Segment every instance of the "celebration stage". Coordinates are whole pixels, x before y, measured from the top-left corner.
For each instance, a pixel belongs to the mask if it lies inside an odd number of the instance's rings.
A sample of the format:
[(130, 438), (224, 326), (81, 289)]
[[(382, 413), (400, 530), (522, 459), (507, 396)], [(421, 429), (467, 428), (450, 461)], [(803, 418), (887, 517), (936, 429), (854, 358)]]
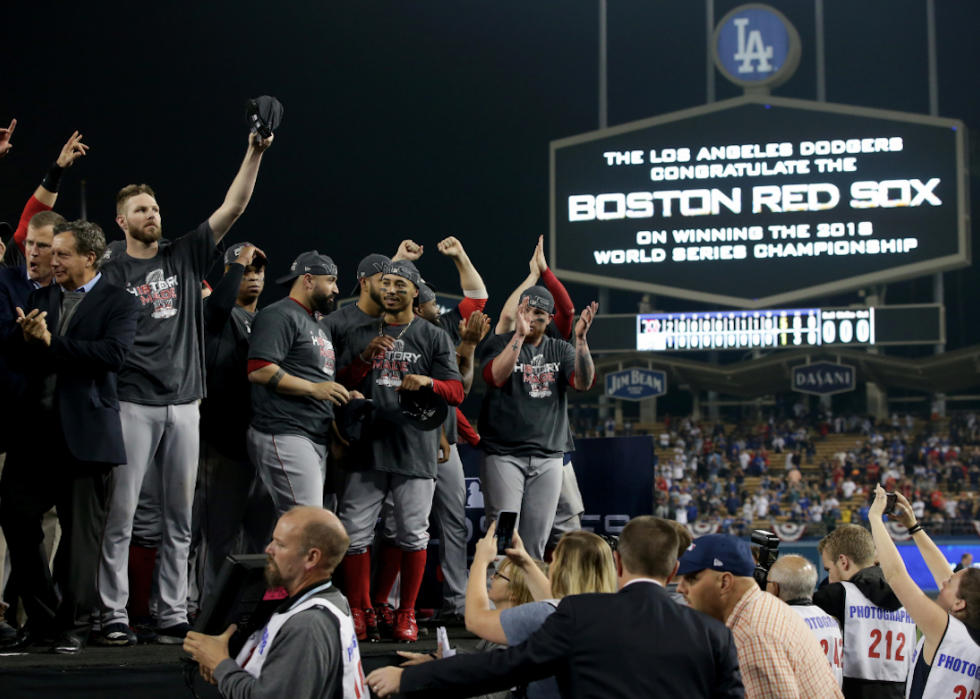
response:
[[(179, 699), (194, 699), (185, 679), (183, 658), (188, 657), (181, 647), (149, 644), (128, 648), (89, 647), (79, 656), (49, 655), (44, 648), (34, 648), (28, 653), (12, 655), (0, 654), (0, 694), (6, 699)], [(436, 648), (435, 628), (421, 627), (419, 642), (410, 644), (389, 642), (361, 645), (363, 667), (366, 674), (377, 668), (399, 662), (396, 651), (433, 652)], [(472, 650), (479, 640), (461, 628), (448, 628), (451, 646)], [(195, 672), (194, 688), (200, 699), (218, 699), (220, 695), (215, 687), (204, 682)]]

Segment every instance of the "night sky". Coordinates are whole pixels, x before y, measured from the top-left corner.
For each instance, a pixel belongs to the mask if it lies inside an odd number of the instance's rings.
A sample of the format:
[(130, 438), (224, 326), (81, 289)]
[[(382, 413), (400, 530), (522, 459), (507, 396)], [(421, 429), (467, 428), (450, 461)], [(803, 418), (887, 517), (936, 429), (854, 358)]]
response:
[[(3, 20), (0, 121), (19, 120), (12, 153), (0, 163), (0, 219), (13, 222), (74, 128), (82, 131), (92, 151), (65, 176), (57, 210), (71, 219), (79, 216), (79, 180), (87, 180), (89, 218), (101, 224), (111, 240), (123, 237), (114, 221), (114, 193), (127, 183), (144, 182), (155, 188), (162, 207), (164, 234), (173, 238), (193, 228), (219, 206), (246, 150), (245, 100), (265, 93), (277, 96), (286, 108), (283, 123), (265, 159), (251, 204), (226, 240), (251, 240), (270, 254), (272, 276), (283, 272), (298, 252), (316, 247), (339, 264), (344, 295), (352, 285), (357, 260), (371, 252), (393, 253), (403, 237), (426, 245), (422, 273), (445, 291), (459, 291), (455, 267), (434, 248), (445, 235), (459, 236), (487, 283), (494, 318), (507, 295), (525, 276), (536, 236), (548, 233), (548, 141), (598, 128), (598, 0), (354, 2), (198, 2), (138, 3), (103, 0), (98, 3), (8, 2)], [(609, 1), (609, 124), (614, 125), (702, 104), (706, 101), (705, 8), (701, 0)], [(825, 0), (828, 102), (928, 113), (925, 0)], [(962, 119), (975, 134), (980, 126), (980, 40), (980, 2), (945, 0), (937, 4), (940, 115)], [(980, 330), (971, 311), (980, 283), (970, 268), (945, 275), (949, 349), (980, 343)], [(773, 94), (815, 100), (814, 3), (804, 0), (771, 0), (799, 28), (804, 53), (797, 75)], [(888, 303), (931, 302), (931, 279), (890, 285)], [(636, 312), (637, 294), (613, 291), (611, 312)], [(741, 91), (716, 73), (717, 99), (738, 96)], [(596, 296), (592, 287), (569, 285), (578, 308)], [(660, 310), (685, 310), (694, 304), (658, 297)], [(716, 0), (716, 21), (739, 2)], [(814, 303), (852, 303), (852, 294)], [(265, 303), (283, 292), (268, 284)]]

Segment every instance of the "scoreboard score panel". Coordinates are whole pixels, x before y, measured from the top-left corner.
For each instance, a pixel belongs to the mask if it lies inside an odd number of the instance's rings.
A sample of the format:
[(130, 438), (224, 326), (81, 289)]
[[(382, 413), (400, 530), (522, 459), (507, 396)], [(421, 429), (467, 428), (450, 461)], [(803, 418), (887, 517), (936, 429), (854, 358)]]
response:
[(961, 267), (970, 263), (965, 126), (958, 120), (798, 100), (750, 95), (560, 140), (551, 143), (551, 266), (561, 279), (750, 309), (786, 305), (804, 299)]
[(875, 345), (875, 309), (812, 309), (785, 309), (761, 311), (729, 311), (647, 314), (637, 316), (637, 350), (646, 351), (741, 349), (771, 349), (818, 346), (835, 344), (846, 345)]
[(651, 352), (813, 348), (828, 347), (945, 344), (945, 308), (939, 304), (911, 304), (886, 306), (838, 308), (813, 308), (632, 314), (596, 316), (590, 334), (590, 350), (597, 353), (642, 351)]

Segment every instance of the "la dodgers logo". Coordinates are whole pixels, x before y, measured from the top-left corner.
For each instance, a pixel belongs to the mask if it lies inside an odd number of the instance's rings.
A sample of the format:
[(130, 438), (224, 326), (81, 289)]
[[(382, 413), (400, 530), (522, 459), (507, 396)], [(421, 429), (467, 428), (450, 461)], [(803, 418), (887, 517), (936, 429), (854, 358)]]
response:
[[(734, 54), (734, 59), (742, 62), (737, 71), (743, 74), (757, 71), (761, 73), (768, 73), (772, 71), (773, 67), (769, 60), (773, 58), (774, 51), (773, 46), (764, 46), (761, 30), (749, 30), (746, 41), (746, 28), (751, 21), (747, 18), (741, 17), (735, 19), (734, 23), (737, 28), (738, 44), (738, 51)], [(753, 61), (759, 61), (757, 66), (752, 65)]]

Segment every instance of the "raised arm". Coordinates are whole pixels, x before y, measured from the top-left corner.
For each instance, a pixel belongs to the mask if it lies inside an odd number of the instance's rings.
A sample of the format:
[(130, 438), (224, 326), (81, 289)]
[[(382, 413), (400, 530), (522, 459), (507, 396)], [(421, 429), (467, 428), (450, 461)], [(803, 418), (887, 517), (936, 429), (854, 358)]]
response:
[(465, 598), (465, 624), (468, 631), (490, 642), (507, 646), (507, 639), (500, 621), (500, 610), (492, 609), (487, 589), (487, 572), (497, 553), (497, 544), (495, 534), (496, 522), (492, 522), (489, 527), (486, 536), (477, 543), (470, 571)]
[(540, 276), (540, 272), (537, 259), (538, 251), (537, 245), (529, 263), (529, 275), (510, 295), (504, 305), (494, 332), (498, 335), (509, 333), (514, 330), (520, 296), (525, 290), (538, 283)]
[(10, 140), (15, 129), (17, 122), (16, 118), (12, 120), (9, 126), (5, 128), (0, 128), (0, 158), (1, 158), (7, 155), (13, 147)]
[(521, 568), (524, 573), (526, 585), (534, 600), (541, 601), (553, 599), (553, 594), (550, 581), (527, 552), (517, 531), (515, 529), (512, 541), (512, 548), (504, 550), (507, 556), (513, 564)]
[(555, 301), (554, 325), (565, 340), (570, 340), (573, 328), (574, 318), (574, 306), (566, 289), (550, 270), (547, 264), (543, 249), (543, 236), (540, 236), (535, 255), (540, 275), (540, 281), (551, 293)]
[(484, 370), (490, 369), (490, 377), (485, 373), (483, 378), (492, 380), (493, 386), (500, 387), (504, 385), (512, 373), (519, 357), (522, 346), (530, 329), (528, 300), (526, 298), (517, 311), (514, 335), (500, 353), (494, 357)]
[(25, 206), (17, 229), (14, 234), (13, 239), (21, 252), (26, 254), (24, 243), (27, 236), (29, 221), (35, 214), (52, 209), (56, 202), (61, 179), (65, 170), (70, 167), (77, 159), (85, 155), (89, 147), (81, 142), (82, 135), (75, 131), (64, 146), (55, 162), (51, 167), (43, 180)]
[(263, 140), (258, 133), (250, 133), (248, 150), (239, 171), (230, 187), (222, 204), (209, 218), (209, 223), (213, 233), (215, 243), (219, 243), (246, 209), (252, 195), (263, 154), (273, 142), (274, 135)]
[(485, 291), (485, 284), (466, 253), (461, 243), (454, 237), (450, 236), (441, 241), (437, 246), (439, 251), (453, 260), (459, 273), (461, 289), (465, 292), (470, 291)]
[[(888, 584), (926, 638), (925, 652), (928, 658), (933, 656), (945, 633), (948, 622), (948, 614), (925, 594), (911, 578), (901, 557), (883, 522), (883, 514), (887, 501), (887, 493), (880, 484), (876, 487), (875, 500), (869, 512), (869, 519), (881, 570)], [(904, 511), (899, 521), (908, 521), (911, 514), (911, 507), (906, 514)], [(921, 546), (918, 538), (928, 536), (923, 532), (915, 534), (916, 544)], [(938, 581), (941, 588), (949, 579), (948, 575), (943, 581)]]
[(595, 369), (587, 341), (587, 333), (598, 309), (598, 304), (594, 302), (584, 309), (575, 327), (576, 342), (575, 349), (575, 366), (574, 387), (581, 392), (591, 388), (595, 379)]
[(403, 240), (400, 244), (395, 254), (392, 258), (392, 261), (406, 260), (414, 262), (420, 258), (424, 252), (424, 247), (411, 240)]

